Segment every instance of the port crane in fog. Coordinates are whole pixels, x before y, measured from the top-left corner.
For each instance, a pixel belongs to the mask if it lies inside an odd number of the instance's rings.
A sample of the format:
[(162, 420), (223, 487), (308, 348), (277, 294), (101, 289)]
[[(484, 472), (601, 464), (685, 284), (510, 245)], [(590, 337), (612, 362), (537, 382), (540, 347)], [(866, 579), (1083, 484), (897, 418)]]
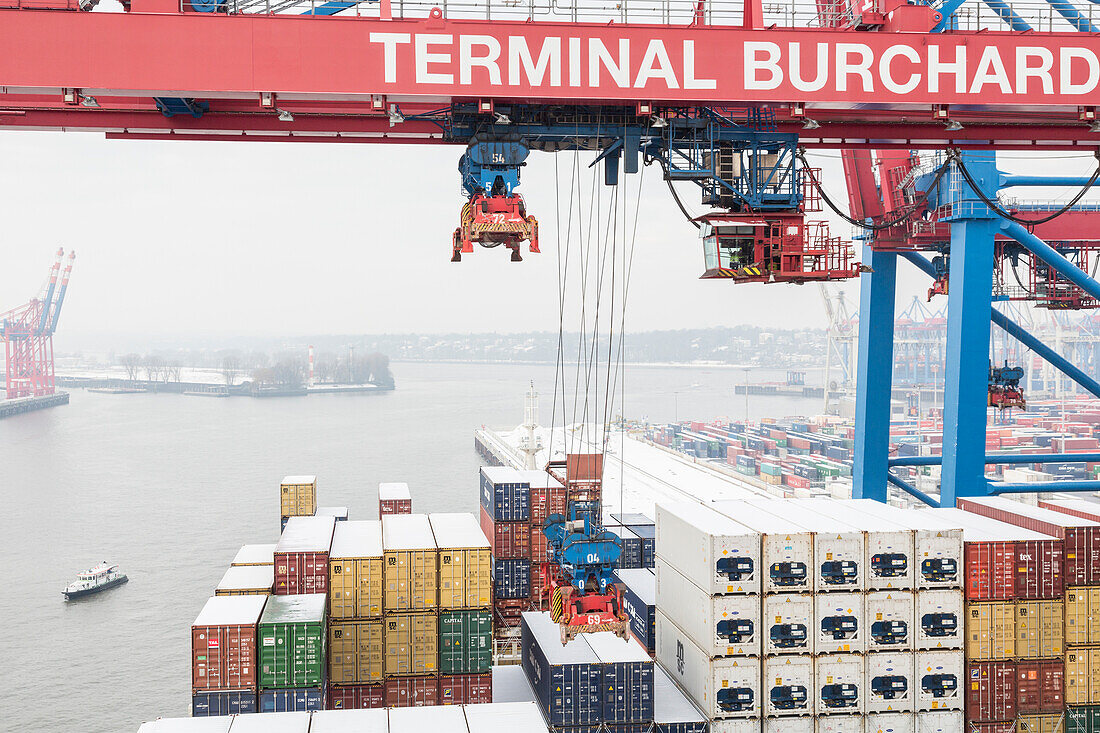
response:
[(58, 248), (47, 281), (40, 293), (25, 304), (0, 314), (0, 340), (5, 344), (6, 368), (6, 399), (47, 396), (55, 393), (53, 338), (67, 290), (75, 254), (70, 250), (63, 272), (64, 249)]

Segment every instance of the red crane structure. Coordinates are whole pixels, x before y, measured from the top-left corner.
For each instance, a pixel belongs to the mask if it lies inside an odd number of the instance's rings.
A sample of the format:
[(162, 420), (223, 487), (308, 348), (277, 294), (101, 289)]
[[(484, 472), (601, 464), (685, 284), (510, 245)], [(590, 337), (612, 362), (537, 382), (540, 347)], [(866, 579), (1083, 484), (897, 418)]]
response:
[(0, 314), (0, 340), (5, 344), (6, 364), (6, 399), (47, 396), (55, 393), (54, 360), (52, 339), (56, 328), (70, 278), (75, 252), (70, 252), (63, 273), (61, 268), (65, 252), (59, 247), (47, 282), (39, 295), (23, 305)]

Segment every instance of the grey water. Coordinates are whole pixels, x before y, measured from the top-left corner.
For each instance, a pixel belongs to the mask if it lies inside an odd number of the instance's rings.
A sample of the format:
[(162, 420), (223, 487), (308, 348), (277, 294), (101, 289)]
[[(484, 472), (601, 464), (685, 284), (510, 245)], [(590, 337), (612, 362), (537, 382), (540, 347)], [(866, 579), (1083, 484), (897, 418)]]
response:
[[(190, 714), (190, 625), (241, 544), (276, 542), (279, 530), (278, 482), (286, 474), (317, 474), (320, 505), (349, 507), (352, 520), (377, 518), (376, 487), (380, 481), (407, 481), (416, 511), (477, 511), (477, 458), (472, 435), (480, 425), (507, 429), (523, 421), (523, 396), (531, 380), (542, 393), (540, 422), (550, 425), (555, 377), (554, 366), (397, 363), (392, 365), (398, 389), (389, 393), (258, 399), (145, 394), (112, 395), (73, 391), (69, 405), (0, 421), (0, 553), (5, 567), (0, 595), (0, 731), (135, 732), (142, 721)], [(733, 396), (733, 385), (745, 382), (743, 370), (726, 368), (626, 366), (621, 383), (622, 399), (613, 412), (658, 421), (746, 416), (817, 414), (820, 400)], [(60, 591), (82, 570), (104, 560), (119, 564), (131, 582), (117, 589), (76, 601), (64, 602)], [(782, 373), (753, 370), (750, 381), (778, 380)]]

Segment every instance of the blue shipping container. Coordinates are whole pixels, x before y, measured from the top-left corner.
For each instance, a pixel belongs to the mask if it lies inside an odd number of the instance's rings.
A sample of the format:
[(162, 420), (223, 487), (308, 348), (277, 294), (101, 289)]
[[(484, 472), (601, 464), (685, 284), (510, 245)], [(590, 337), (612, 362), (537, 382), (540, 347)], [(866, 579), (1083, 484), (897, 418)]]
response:
[(530, 481), (518, 470), (500, 467), (483, 467), (480, 474), (481, 504), (493, 521), (530, 521)]
[(259, 696), (260, 712), (297, 712), (323, 710), (325, 697), (324, 687), (312, 687), (310, 688), (289, 688), (262, 690)]
[(609, 723), (652, 723), (654, 714), (654, 661), (634, 640), (620, 638), (609, 631), (584, 635), (584, 639), (602, 663), (602, 718)]
[(644, 645), (649, 652), (653, 653), (655, 649), (655, 575), (644, 568), (633, 570), (619, 570), (615, 572), (617, 580), (623, 584), (623, 608), (629, 618), (631, 631), (637, 640)]
[(526, 612), (521, 616), (521, 635), (522, 665), (544, 715), (552, 726), (590, 725), (602, 722), (601, 677), (600, 661), (581, 635), (562, 646), (559, 626), (551, 621), (548, 613)]
[(521, 599), (530, 597), (531, 563), (529, 559), (500, 559), (494, 558), (492, 562), (495, 597), (501, 599)]
[(231, 690), (229, 691), (221, 691), (197, 693), (193, 695), (192, 717), (221, 716), (242, 713), (257, 713), (257, 695), (254, 691), (246, 690)]

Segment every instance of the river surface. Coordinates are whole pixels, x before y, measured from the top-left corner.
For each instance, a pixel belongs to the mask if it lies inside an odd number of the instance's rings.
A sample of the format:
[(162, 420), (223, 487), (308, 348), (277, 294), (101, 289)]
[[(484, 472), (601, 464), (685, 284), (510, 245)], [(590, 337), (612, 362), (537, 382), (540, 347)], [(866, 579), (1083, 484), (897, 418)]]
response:
[[(276, 542), (279, 528), (278, 481), (286, 474), (317, 474), (320, 505), (349, 506), (351, 519), (375, 519), (378, 482), (408, 481), (415, 511), (477, 511), (479, 459), (473, 448), (473, 431), (480, 426), (511, 427), (523, 421), (523, 396), (531, 379), (542, 390), (541, 423), (550, 424), (554, 373), (553, 366), (395, 363), (396, 390), (390, 393), (261, 399), (155, 394), (110, 395), (74, 390), (69, 405), (0, 421), (0, 551), (6, 563), (0, 600), (4, 631), (0, 636), (0, 731), (135, 732), (140, 722), (162, 716), (187, 716), (190, 703), (189, 627), (241, 544)], [(627, 366), (624, 375), (625, 415), (657, 421), (745, 417), (746, 397), (733, 395), (733, 385), (746, 381), (743, 369)], [(61, 590), (80, 571), (104, 559), (121, 565), (131, 582), (118, 589), (73, 602), (62, 601)], [(818, 413), (820, 400), (749, 397), (750, 416)], [(753, 371), (749, 381), (780, 380), (780, 372)]]

